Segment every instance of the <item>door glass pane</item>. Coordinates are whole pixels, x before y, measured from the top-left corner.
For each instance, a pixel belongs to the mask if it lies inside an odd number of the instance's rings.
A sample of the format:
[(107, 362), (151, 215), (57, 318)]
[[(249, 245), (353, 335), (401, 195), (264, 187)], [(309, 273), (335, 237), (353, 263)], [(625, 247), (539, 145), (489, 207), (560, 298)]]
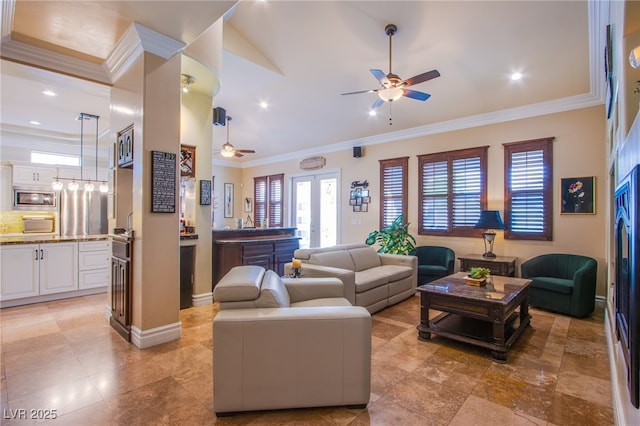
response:
[(298, 234), (301, 238), (299, 241), (300, 248), (310, 248), (311, 230), (311, 181), (298, 181), (295, 185), (294, 201), (295, 203), (295, 225), (297, 228)]
[(337, 178), (330, 178), (328, 179), (322, 179), (320, 182), (320, 240), (320, 246), (323, 247), (331, 246), (336, 244), (337, 226)]

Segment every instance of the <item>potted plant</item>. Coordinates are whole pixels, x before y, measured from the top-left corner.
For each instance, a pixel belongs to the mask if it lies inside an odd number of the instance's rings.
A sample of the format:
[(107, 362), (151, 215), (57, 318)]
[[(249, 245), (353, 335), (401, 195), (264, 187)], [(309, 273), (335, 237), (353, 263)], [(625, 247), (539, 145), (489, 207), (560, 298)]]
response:
[(475, 286), (484, 286), (486, 283), (486, 279), (490, 274), (490, 269), (483, 267), (471, 267), (469, 270), (468, 275), (465, 279), (467, 284)]
[(392, 224), (379, 231), (374, 231), (369, 234), (366, 240), (366, 244), (371, 245), (378, 243), (379, 246), (378, 253), (398, 254), (407, 255), (414, 251), (416, 242), (415, 239), (408, 231), (409, 223), (403, 224), (403, 215), (399, 215)]

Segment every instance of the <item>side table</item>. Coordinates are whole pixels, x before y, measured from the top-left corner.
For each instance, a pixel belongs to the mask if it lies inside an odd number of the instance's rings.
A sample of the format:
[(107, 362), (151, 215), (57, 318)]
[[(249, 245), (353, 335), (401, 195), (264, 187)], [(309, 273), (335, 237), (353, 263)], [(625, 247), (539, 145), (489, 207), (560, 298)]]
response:
[(466, 272), (472, 267), (484, 267), (489, 269), (492, 275), (515, 277), (515, 264), (517, 257), (498, 256), (494, 258), (486, 258), (481, 255), (472, 254), (468, 254), (457, 258), (460, 260), (460, 271)]

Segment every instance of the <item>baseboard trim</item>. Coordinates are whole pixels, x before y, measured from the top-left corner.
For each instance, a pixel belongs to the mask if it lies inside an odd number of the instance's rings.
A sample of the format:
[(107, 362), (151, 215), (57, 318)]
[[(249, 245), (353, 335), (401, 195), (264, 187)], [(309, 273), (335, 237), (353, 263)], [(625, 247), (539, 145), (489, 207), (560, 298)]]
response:
[(192, 306), (194, 307), (198, 307), (207, 305), (213, 303), (213, 294), (214, 293), (210, 292), (209, 293), (205, 293), (192, 296)]
[(181, 325), (180, 321), (175, 323), (146, 330), (142, 330), (135, 326), (131, 326), (131, 341), (137, 348), (144, 349), (164, 343), (181, 339)]

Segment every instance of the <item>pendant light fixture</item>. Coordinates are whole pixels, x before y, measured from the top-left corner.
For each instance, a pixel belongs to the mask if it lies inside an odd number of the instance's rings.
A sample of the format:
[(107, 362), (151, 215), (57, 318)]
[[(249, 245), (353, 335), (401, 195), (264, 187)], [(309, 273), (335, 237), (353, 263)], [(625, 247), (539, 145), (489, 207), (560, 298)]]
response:
[[(75, 119), (81, 121), (80, 138), (80, 182), (85, 182), (84, 186), (84, 190), (88, 192), (93, 192), (95, 189), (95, 184), (99, 182), (98, 177), (98, 126), (99, 116), (86, 113), (80, 113), (80, 115)], [(96, 125), (95, 130), (95, 178), (93, 181), (90, 179), (84, 180), (84, 121), (95, 120)], [(72, 180), (68, 185), (68, 190), (75, 191), (79, 189), (79, 184), (76, 180), (75, 177), (71, 179), (56, 177), (51, 187), (55, 190), (63, 190), (63, 184), (60, 180)], [(106, 181), (102, 181), (99, 187), (100, 192), (106, 193), (109, 189), (108, 185)]]

